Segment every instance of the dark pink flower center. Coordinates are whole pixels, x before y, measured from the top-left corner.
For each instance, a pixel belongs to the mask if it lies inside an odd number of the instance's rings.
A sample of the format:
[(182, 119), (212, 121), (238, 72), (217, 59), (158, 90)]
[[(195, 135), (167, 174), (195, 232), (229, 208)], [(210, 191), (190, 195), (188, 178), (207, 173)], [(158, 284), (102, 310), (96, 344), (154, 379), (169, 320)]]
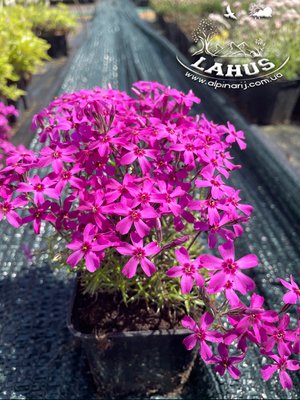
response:
[(194, 149), (194, 145), (190, 143), (189, 143), (185, 145), (185, 149), (188, 151), (193, 151)]
[(172, 199), (170, 195), (169, 194), (165, 194), (165, 201), (168, 203), (170, 203)]
[(259, 315), (254, 313), (250, 315), (250, 320), (251, 318), (252, 323), (257, 323), (259, 320)]
[(54, 151), (56, 152), (53, 152), (52, 156), (54, 159), (58, 159), (61, 158), (61, 153), (58, 151)]
[(148, 203), (150, 200), (150, 195), (147, 193), (140, 193), (139, 196), (139, 200), (143, 203)]
[(119, 192), (122, 194), (126, 194), (128, 191), (126, 187), (126, 186), (123, 185), (119, 187)]
[(282, 340), (285, 336), (285, 335), (284, 331), (280, 330), (281, 331), (277, 331), (276, 335), (276, 339), (278, 340)]
[(141, 216), (140, 212), (137, 210), (132, 210), (129, 215), (132, 220), (135, 221), (139, 221), (139, 220)]
[(64, 171), (61, 175), (62, 179), (65, 180), (69, 180), (71, 177), (71, 173), (68, 171)]
[(144, 249), (140, 248), (137, 248), (133, 253), (134, 257), (140, 261), (141, 260), (145, 257), (145, 253)]
[(224, 272), (228, 274), (234, 274), (238, 268), (237, 264), (231, 259), (228, 259), (224, 261), (222, 265)]
[(211, 182), (212, 186), (220, 187), (220, 183), (215, 179), (211, 179)]
[(36, 184), (34, 187), (34, 190), (38, 192), (43, 192), (45, 187), (44, 186), (43, 184), (39, 183), (40, 184)]
[(217, 232), (219, 230), (219, 226), (215, 225), (211, 227), (211, 231), (213, 232)]
[(208, 200), (208, 206), (211, 208), (215, 208), (216, 206), (216, 201), (212, 200), (214, 199), (209, 199), (211, 200)]
[(195, 273), (195, 269), (194, 265), (189, 263), (186, 263), (183, 265), (184, 273), (188, 275), (193, 275)]
[(285, 358), (281, 358), (278, 363), (278, 366), (280, 370), (285, 370), (286, 368), (286, 360)]
[(205, 340), (206, 335), (204, 330), (200, 328), (199, 327), (195, 333), (198, 340), (202, 341)]
[(300, 289), (293, 289), (297, 296), (300, 296)]
[(2, 212), (5, 214), (9, 212), (12, 208), (11, 204), (7, 203), (9, 202), (4, 202), (3, 206), (0, 208), (2, 208)]
[(91, 250), (92, 247), (90, 243), (86, 242), (85, 241), (81, 247), (82, 252), (87, 253)]
[(142, 155), (143, 157), (145, 153), (144, 149), (136, 148), (135, 148), (134, 152), (136, 156), (141, 157)]
[(234, 286), (233, 285), (231, 281), (227, 281), (225, 285), (224, 284), (225, 289), (230, 289)]
[(158, 166), (159, 167), (164, 167), (166, 164), (166, 162), (162, 160), (160, 160), (160, 162), (159, 160), (157, 164)]
[(108, 135), (106, 135), (102, 137), (102, 142), (105, 143), (109, 142), (110, 138)]
[(223, 367), (227, 369), (230, 365), (230, 363), (228, 359), (223, 359), (222, 361), (222, 365), (225, 366)]
[(38, 209), (37, 211), (35, 211), (34, 215), (35, 219), (40, 219), (41, 217), (41, 213)]

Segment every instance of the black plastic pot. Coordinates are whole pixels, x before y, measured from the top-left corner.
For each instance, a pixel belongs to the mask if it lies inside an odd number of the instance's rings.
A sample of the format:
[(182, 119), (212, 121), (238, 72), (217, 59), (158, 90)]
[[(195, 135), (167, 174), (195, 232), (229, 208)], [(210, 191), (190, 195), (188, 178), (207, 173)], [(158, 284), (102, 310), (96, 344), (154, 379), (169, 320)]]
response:
[(231, 90), (230, 97), (234, 96), (233, 99), (238, 107), (246, 116), (251, 122), (261, 125), (288, 123), (290, 122), (300, 94), (300, 79), (293, 81), (280, 81), (267, 84), (243, 91), (236, 92)]
[(190, 41), (187, 37), (178, 26), (176, 22), (171, 22), (167, 21), (163, 14), (158, 14), (157, 17), (157, 21), (160, 26), (165, 32), (165, 36), (184, 54), (188, 57), (190, 57), (189, 53), (188, 51), (191, 45)]
[(68, 54), (67, 38), (66, 34), (48, 34), (44, 33), (46, 34), (41, 34), (40, 37), (41, 38), (47, 41), (50, 45), (50, 47), (48, 51), (48, 55), (53, 58), (58, 58), (63, 56), (67, 56)]
[(180, 393), (190, 374), (195, 361), (196, 353), (187, 351), (182, 344), (183, 338), (190, 332), (186, 330), (158, 331), (147, 331), (116, 333), (103, 337), (93, 334), (83, 333), (74, 328), (73, 318), (78, 286), (77, 283), (68, 318), (68, 327), (73, 336), (80, 339), (87, 356), (90, 367), (98, 393), (105, 399), (120, 399), (124, 396), (143, 396), (153, 394), (159, 394)]

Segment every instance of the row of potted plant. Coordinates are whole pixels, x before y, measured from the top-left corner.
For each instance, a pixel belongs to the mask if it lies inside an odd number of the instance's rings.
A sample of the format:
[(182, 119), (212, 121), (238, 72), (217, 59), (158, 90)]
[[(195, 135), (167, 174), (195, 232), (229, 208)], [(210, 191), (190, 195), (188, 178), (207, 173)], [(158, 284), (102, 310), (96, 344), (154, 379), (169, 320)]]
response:
[(0, 57), (0, 96), (3, 100), (6, 99), (16, 100), (21, 96), (25, 94), (26, 87), (32, 76), (42, 64), (45, 61), (50, 59), (48, 52), (51, 52), (49, 43), (45, 40), (52, 35), (65, 35), (76, 26), (76, 18), (68, 12), (65, 6), (61, 5), (56, 8), (50, 8), (44, 5), (31, 5), (27, 7), (19, 5), (14, 6), (4, 7), (0, 8), (0, 42), (2, 51)]
[[(259, 1), (255, 3), (251, 1), (225, 1), (216, 5), (212, 2), (207, 8), (205, 2), (193, 0), (185, 2), (173, 0), (159, 1), (153, 0), (151, 4), (158, 14), (159, 21), (165, 29), (169, 39), (175, 43), (179, 49), (190, 57), (195, 54), (199, 54), (202, 46), (201, 41), (196, 39), (194, 34), (201, 21), (207, 20), (215, 25), (214, 34), (210, 35), (210, 46), (215, 49), (225, 48), (238, 50), (235, 45), (243, 44), (247, 48), (257, 49), (257, 57), (253, 58), (253, 54), (241, 58), (241, 54), (228, 56), (224, 58), (214, 58), (224, 64), (243, 64), (255, 62), (258, 57), (266, 58), (278, 67), (288, 59), (283, 68), (279, 71), (282, 78), (274, 83), (245, 91), (241, 90), (230, 91), (226, 92), (234, 101), (244, 114), (254, 122), (261, 124), (287, 122), (294, 116), (296, 107), (300, 92), (300, 82), (299, 77), (300, 71), (299, 46), (300, 6), (297, 0), (284, 0), (279, 2), (271, 0)], [(224, 17), (227, 4), (231, 6), (236, 19), (229, 19)], [(266, 9), (272, 10), (272, 16), (268, 18), (254, 17)], [(194, 8), (198, 10), (199, 14), (191, 14)]]
[[(226, 57), (226, 64), (250, 63), (250, 65), (261, 58), (267, 59), (279, 68), (288, 58), (288, 62), (279, 71), (283, 78), (270, 85), (261, 86), (246, 92), (240, 91), (235, 99), (237, 104), (242, 107), (247, 116), (254, 122), (265, 124), (271, 123), (290, 122), (294, 109), (300, 96), (300, 67), (299, 48), (300, 26), (300, 4), (298, 0), (284, 0), (280, 1), (267, 0), (255, 3), (250, 1), (234, 3), (237, 19), (230, 22), (221, 15), (213, 13), (208, 17), (217, 24), (218, 30), (210, 43), (221, 48), (229, 44), (246, 46), (246, 54), (241, 62), (240, 55)], [(263, 13), (263, 9), (270, 9), (272, 14), (270, 18), (260, 18), (254, 16)], [(197, 51), (197, 45), (191, 48), (191, 52)], [(257, 56), (252, 56), (254, 51)], [(219, 60), (224, 62), (224, 58)]]
[[(239, 258), (234, 255), (244, 228), (254, 208), (241, 202), (240, 191), (228, 182), (231, 173), (241, 166), (235, 164), (230, 151), (235, 144), (242, 150), (246, 149), (245, 136), (230, 123), (219, 126), (202, 115), (190, 115), (191, 107), (201, 101), (190, 91), (188, 95), (156, 82), (141, 82), (133, 84), (132, 96), (118, 90), (97, 88), (60, 96), (33, 118), (33, 128), (38, 130), (41, 147), (39, 152), (11, 147), (2, 158), (0, 204), (0, 217), (16, 228), (26, 224), (33, 224), (35, 235), (44, 234), (48, 252), (53, 262), (80, 274), (77, 317), (73, 315), (70, 322), (72, 330), (82, 328), (76, 335), (89, 340), (89, 354), (94, 376), (103, 396), (142, 393), (161, 393), (163, 388), (170, 391), (170, 384), (181, 382), (188, 364), (178, 367), (179, 360), (175, 356), (179, 344), (168, 340), (167, 330), (173, 332), (181, 325), (185, 328), (183, 345), (190, 351), (197, 346), (202, 362), (214, 365), (215, 371), (221, 375), (228, 373), (236, 380), (242, 375), (237, 366), (245, 359), (249, 345), (256, 345), (265, 361), (261, 374), (266, 381), (278, 372), (282, 388), (292, 389), (291, 372), (299, 370), (300, 336), (300, 322), (295, 320), (290, 327), (289, 309), (300, 302), (300, 289), (291, 275), (290, 280), (278, 279), (288, 291), (272, 311), (264, 307), (264, 298), (255, 292), (255, 282), (247, 274), (247, 270), (258, 266), (259, 260), (255, 254), (247, 254)], [(156, 343), (150, 329), (163, 338), (162, 348)], [(170, 363), (158, 358), (161, 353), (165, 359), (169, 353)], [(42, 228), (45, 223), (51, 227), (50, 233)], [(91, 301), (90, 308), (84, 307), (88, 297)], [(92, 336), (96, 344), (91, 347)], [(120, 358), (127, 361), (122, 365)]]

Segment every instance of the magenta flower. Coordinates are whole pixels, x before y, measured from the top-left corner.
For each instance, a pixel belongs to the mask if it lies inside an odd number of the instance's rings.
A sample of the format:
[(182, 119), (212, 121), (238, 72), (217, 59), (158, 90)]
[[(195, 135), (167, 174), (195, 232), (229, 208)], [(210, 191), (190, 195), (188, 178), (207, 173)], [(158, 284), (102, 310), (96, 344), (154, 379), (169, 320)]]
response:
[(229, 190), (229, 186), (225, 185), (220, 175), (218, 175), (214, 176), (214, 168), (210, 166), (209, 165), (206, 169), (201, 172), (203, 179), (198, 179), (195, 183), (196, 187), (200, 188), (209, 187), (211, 190), (212, 197), (215, 199), (221, 199)]
[(87, 195), (85, 200), (81, 201), (80, 205), (78, 208), (78, 210), (86, 212), (81, 215), (81, 219), (86, 222), (88, 221), (94, 223), (101, 229), (103, 226), (103, 222), (106, 221), (106, 216), (105, 218), (104, 213), (109, 212), (111, 207), (103, 205), (104, 200), (104, 196), (101, 190), (97, 190), (93, 194)]
[(213, 248), (217, 245), (218, 241), (218, 235), (227, 241), (232, 241), (236, 238), (236, 234), (230, 230), (225, 227), (233, 223), (229, 218), (227, 214), (223, 214), (220, 218), (219, 214), (214, 214), (216, 221), (211, 225), (208, 223), (201, 221), (195, 221), (194, 228), (203, 232), (208, 232), (208, 247)]
[(18, 187), (16, 191), (19, 192), (23, 192), (27, 193), (34, 192), (34, 202), (37, 204), (42, 204), (44, 201), (44, 195), (48, 196), (55, 199), (59, 199), (60, 195), (59, 191), (51, 186), (53, 186), (56, 183), (47, 177), (42, 179), (37, 175), (31, 178), (29, 176), (27, 179), (29, 183), (22, 183), (24, 182), (19, 183)]
[(186, 337), (183, 341), (183, 343), (188, 350), (192, 350), (199, 342), (200, 350), (200, 354), (202, 358), (205, 362), (212, 357), (212, 351), (206, 342), (222, 342), (222, 336), (219, 332), (208, 329), (215, 319), (206, 311), (201, 317), (199, 325), (189, 316), (184, 317), (181, 322), (183, 327), (192, 330), (194, 333)]
[(182, 152), (183, 158), (185, 165), (190, 166), (188, 165), (195, 166), (195, 157), (198, 157), (198, 151), (200, 147), (201, 142), (202, 142), (199, 137), (199, 139), (195, 139), (193, 135), (188, 136), (188, 135), (183, 138), (181, 138), (180, 143), (175, 144), (171, 146), (171, 150)]
[(289, 344), (294, 341), (296, 336), (295, 331), (287, 330), (287, 328), (290, 322), (290, 317), (286, 313), (279, 321), (278, 327), (271, 325), (265, 325), (264, 328), (269, 337), (263, 344), (264, 348), (267, 352), (271, 351), (276, 343), (278, 346), (278, 350), (282, 353), (289, 351)]
[(132, 164), (137, 158), (140, 165), (143, 174), (147, 174), (151, 169), (151, 165), (148, 159), (149, 158), (156, 159), (157, 151), (155, 150), (140, 148), (139, 146), (135, 145), (130, 145), (128, 144), (123, 146), (129, 151), (125, 154), (123, 156), (120, 160), (120, 165), (125, 165)]
[(132, 256), (129, 260), (125, 265), (122, 272), (126, 277), (131, 278), (135, 275), (137, 270), (137, 266), (140, 264), (144, 272), (147, 276), (151, 276), (156, 270), (155, 266), (147, 257), (157, 254), (160, 250), (156, 242), (152, 242), (144, 246), (143, 241), (136, 233), (132, 233), (130, 236), (133, 244), (123, 243), (122, 242), (122, 246), (118, 246), (116, 249), (121, 255)]
[(247, 255), (235, 261), (234, 245), (233, 241), (229, 241), (218, 247), (220, 253), (223, 259), (218, 258), (212, 255), (203, 255), (199, 257), (203, 266), (210, 270), (218, 271), (211, 277), (208, 289), (208, 293), (216, 293), (222, 290), (229, 278), (233, 282), (234, 282), (236, 290), (243, 294), (245, 294), (254, 289), (255, 285), (254, 281), (240, 271), (245, 269), (252, 268), (258, 265), (258, 260), (256, 255), (252, 254)]
[(183, 247), (179, 248), (181, 249), (176, 249), (175, 252), (176, 257), (180, 264), (180, 266), (175, 266), (168, 270), (167, 273), (168, 276), (173, 278), (176, 277), (181, 277), (181, 290), (183, 294), (188, 294), (192, 289), (194, 280), (196, 284), (199, 288), (200, 287), (204, 286), (205, 282), (203, 276), (198, 272), (200, 268), (199, 261), (197, 259), (193, 262), (191, 262), (190, 257), (187, 250)]
[(64, 169), (62, 170), (57, 178), (58, 182), (55, 187), (56, 190), (60, 193), (64, 190), (65, 186), (69, 183), (72, 187), (77, 189), (79, 190), (83, 190), (85, 186), (84, 183), (83, 179), (80, 178), (76, 176), (81, 170), (82, 169), (78, 166), (74, 166), (73, 168), (68, 169)]
[(64, 166), (64, 162), (68, 163), (71, 162), (75, 162), (76, 158), (73, 156), (77, 149), (75, 146), (61, 147), (63, 146), (55, 146), (54, 148), (48, 147), (44, 147), (40, 152), (40, 157), (38, 163), (38, 167), (43, 167), (47, 166), (51, 164), (55, 173), (60, 174), (62, 171)]
[(168, 186), (164, 181), (160, 181), (158, 185), (159, 189), (159, 192), (153, 194), (152, 199), (156, 202), (162, 204), (161, 212), (172, 212), (175, 216), (179, 216), (182, 211), (182, 207), (178, 204), (177, 199), (185, 194), (185, 193), (181, 187), (176, 187), (174, 190), (173, 186)]
[(237, 143), (241, 150), (245, 150), (246, 148), (247, 147), (245, 141), (244, 143), (245, 137), (244, 132), (240, 131), (236, 131), (235, 127), (229, 122), (227, 122), (228, 129), (227, 132), (226, 142), (231, 144), (235, 142), (237, 142)]
[(16, 213), (15, 209), (23, 207), (24, 205), (28, 203), (28, 200), (21, 196), (16, 198), (12, 200), (11, 197), (7, 198), (0, 203), (0, 221), (5, 217), (8, 222), (17, 229), (21, 224), (22, 220), (20, 216)]
[(285, 287), (290, 290), (290, 291), (283, 296), (283, 300), (285, 304), (296, 304), (300, 299), (300, 289), (298, 285), (295, 282), (292, 275), (290, 275), (291, 284), (286, 281), (280, 278), (278, 278), (278, 279), (284, 287)]
[(269, 352), (262, 352), (262, 353), (275, 361), (275, 363), (266, 365), (261, 369), (262, 378), (267, 381), (271, 378), (276, 371), (279, 371), (279, 377), (281, 385), (285, 389), (291, 390), (293, 386), (292, 380), (286, 370), (296, 371), (300, 369), (299, 361), (295, 360), (290, 360), (289, 357), (291, 353), (286, 347), (279, 349), (278, 347), (279, 356), (273, 353)]
[(52, 204), (49, 200), (47, 200), (41, 204), (28, 210), (30, 214), (22, 219), (22, 224), (24, 224), (33, 221), (34, 232), (38, 235), (39, 233), (40, 235), (40, 230), (42, 221), (48, 221), (54, 223), (55, 223), (56, 219), (55, 215), (52, 213), (50, 208)]
[(235, 328), (236, 332), (240, 334), (250, 330), (252, 327), (254, 336), (257, 342), (260, 343), (262, 342), (262, 337), (265, 333), (265, 326), (271, 323), (278, 321), (278, 316), (276, 312), (271, 310), (267, 312), (262, 306), (264, 302), (264, 298), (254, 293), (251, 298), (250, 304), (249, 308), (244, 310), (244, 315), (238, 323)]
[(207, 361), (206, 362), (210, 364), (216, 364), (218, 365), (214, 368), (216, 372), (218, 372), (222, 377), (227, 369), (230, 375), (231, 375), (233, 379), (239, 379), (241, 374), (240, 370), (239, 370), (234, 366), (237, 364), (243, 361), (245, 357), (245, 353), (239, 356), (235, 356), (229, 357), (229, 354), (228, 349), (226, 345), (222, 343), (221, 342), (218, 346), (218, 351), (220, 355), (221, 356), (213, 356)]
[(83, 238), (76, 238), (69, 244), (65, 246), (74, 251), (67, 259), (67, 263), (74, 267), (84, 258), (88, 271), (93, 272), (97, 270), (100, 266), (100, 259), (99, 252), (108, 247), (109, 243), (105, 242), (99, 244), (98, 242), (94, 240), (96, 231), (93, 224), (88, 224), (85, 228), (83, 234)]
[(136, 230), (136, 231), (141, 238), (147, 235), (150, 231), (149, 226), (142, 220), (147, 219), (152, 219), (157, 217), (157, 214), (153, 208), (149, 206), (144, 208), (137, 208), (138, 202), (135, 201), (131, 202), (114, 204), (113, 211), (115, 214), (125, 216), (122, 220), (118, 222), (115, 229), (123, 235), (128, 233), (133, 224)]
[(137, 186), (134, 184), (135, 180), (135, 179), (132, 175), (128, 174), (126, 174), (123, 179), (123, 182), (121, 183), (116, 180), (111, 178), (107, 183), (106, 188), (107, 188), (107, 192), (105, 196), (106, 202), (111, 203), (117, 200), (118, 198), (123, 197), (129, 198), (129, 195), (132, 190), (137, 190)]

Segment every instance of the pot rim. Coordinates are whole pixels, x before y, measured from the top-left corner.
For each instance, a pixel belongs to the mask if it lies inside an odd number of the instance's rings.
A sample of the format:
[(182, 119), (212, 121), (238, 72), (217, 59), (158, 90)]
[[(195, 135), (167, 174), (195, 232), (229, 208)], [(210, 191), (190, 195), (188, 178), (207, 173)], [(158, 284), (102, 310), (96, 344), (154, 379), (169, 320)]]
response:
[[(162, 330), (148, 330), (134, 331), (116, 332), (105, 335), (105, 338), (110, 339), (126, 338), (130, 338), (152, 336), (162, 336), (173, 335), (184, 336), (192, 333), (189, 329), (164, 329)], [(72, 335), (83, 340), (101, 340), (101, 336), (96, 333), (83, 333), (75, 328), (72, 322), (72, 314), (74, 306), (76, 294), (76, 290), (78, 286), (78, 276), (74, 281), (73, 285), (73, 289), (72, 296), (67, 316), (67, 327)]]

